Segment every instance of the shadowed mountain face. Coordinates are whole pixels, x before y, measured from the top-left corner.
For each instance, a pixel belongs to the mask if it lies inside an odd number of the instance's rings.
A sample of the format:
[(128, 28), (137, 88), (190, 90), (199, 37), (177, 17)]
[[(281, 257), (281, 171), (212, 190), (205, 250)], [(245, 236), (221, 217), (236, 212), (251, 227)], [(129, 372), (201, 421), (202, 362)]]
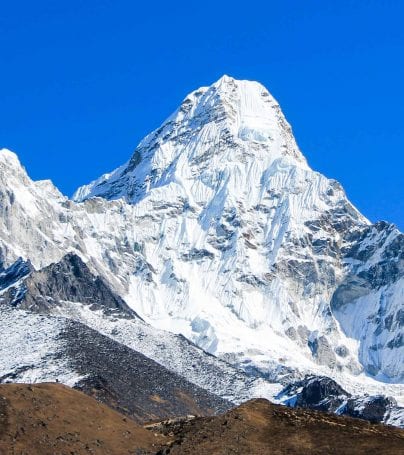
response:
[[(4, 272), (5, 278), (1, 282), (5, 281), (4, 285), (12, 288), (3, 296), (3, 300), (7, 301), (14, 306), (31, 311), (46, 313), (56, 310), (60, 303), (66, 301), (84, 303), (92, 309), (102, 309), (109, 314), (117, 314), (129, 317), (138, 317), (116, 293), (112, 292), (105, 280), (98, 276), (93, 275), (81, 258), (73, 253), (68, 253), (59, 262), (51, 264), (38, 271), (29, 268), (30, 264), (26, 263), (24, 267), (20, 264), (24, 263), (20, 260)], [(20, 281), (19, 286), (15, 285)]]

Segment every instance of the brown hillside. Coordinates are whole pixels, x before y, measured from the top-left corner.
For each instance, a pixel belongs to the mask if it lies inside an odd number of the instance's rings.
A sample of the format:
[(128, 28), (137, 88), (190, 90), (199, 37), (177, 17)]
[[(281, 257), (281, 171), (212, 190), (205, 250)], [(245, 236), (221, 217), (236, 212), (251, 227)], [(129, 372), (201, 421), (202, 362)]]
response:
[(133, 421), (82, 393), (59, 384), (40, 384), (36, 385), (14, 384), (0, 385), (0, 455), (76, 455), (87, 454), (118, 455), (155, 453), (166, 438), (161, 435), (156, 435), (140, 426)]
[(324, 455), (338, 454), (345, 455), (372, 455), (404, 455), (404, 431), (391, 427), (370, 423), (362, 420), (338, 416), (310, 410), (294, 409), (272, 404), (262, 398), (248, 402), (220, 416), (202, 418), (150, 427), (155, 431), (159, 430), (176, 440), (170, 449), (162, 450), (160, 454), (181, 455), (228, 455), (232, 454), (257, 455), (297, 454)]
[(234, 454), (251, 455), (294, 454), (327, 455), (331, 454), (352, 455), (362, 455), (404, 455), (404, 430), (370, 423), (362, 420), (336, 416), (310, 410), (289, 408), (272, 404), (262, 399), (252, 400), (220, 416), (182, 419), (151, 424), (143, 428), (132, 420), (87, 396), (82, 393), (59, 384), (26, 385), (22, 384), (2, 384), (0, 388), (0, 455), (80, 455), (84, 454), (115, 455), (227, 455)]

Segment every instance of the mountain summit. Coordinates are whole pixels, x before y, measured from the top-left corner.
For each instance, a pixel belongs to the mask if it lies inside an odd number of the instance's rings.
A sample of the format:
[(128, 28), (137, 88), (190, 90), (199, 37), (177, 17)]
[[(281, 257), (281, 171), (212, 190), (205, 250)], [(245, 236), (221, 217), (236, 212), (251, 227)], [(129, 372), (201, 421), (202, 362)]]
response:
[[(249, 81), (238, 81), (228, 76), (224, 76), (211, 86), (201, 88), (189, 94), (183, 101), (178, 109), (156, 130), (141, 141), (130, 160), (126, 164), (86, 186), (79, 188), (72, 199), (79, 201), (95, 196), (105, 197), (109, 199), (124, 197), (130, 202), (136, 203), (140, 199), (151, 189), (165, 184), (170, 180), (185, 185), (184, 180), (179, 181), (180, 176), (188, 179), (196, 176), (212, 179), (209, 169), (214, 168), (231, 176), (246, 162), (254, 162), (266, 167), (276, 159), (285, 158), (295, 161), (305, 167), (306, 163), (296, 144), (290, 127), (283, 115), (277, 102), (260, 83)], [(239, 189), (240, 181), (228, 182)], [(250, 186), (246, 180), (243, 185), (246, 190)]]

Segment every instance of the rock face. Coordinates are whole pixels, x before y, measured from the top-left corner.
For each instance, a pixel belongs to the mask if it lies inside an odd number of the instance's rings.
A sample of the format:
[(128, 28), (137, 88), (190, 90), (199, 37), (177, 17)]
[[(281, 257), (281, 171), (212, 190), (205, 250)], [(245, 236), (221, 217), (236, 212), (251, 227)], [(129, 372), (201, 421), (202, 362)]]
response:
[(345, 390), (335, 381), (327, 377), (311, 376), (307, 376), (306, 378), (289, 384), (281, 391), (277, 397), (279, 401), (288, 406), (313, 409), (367, 420), (373, 423), (382, 422), (402, 427), (404, 427), (404, 408), (397, 406), (397, 402), (393, 398), (378, 395), (372, 396), (353, 396)]
[[(121, 297), (111, 291), (104, 279), (98, 276), (94, 276), (79, 256), (69, 253), (57, 263), (51, 264), (38, 271), (34, 271), (29, 268), (29, 264), (23, 264), (20, 259), (4, 273), (8, 277), (15, 271), (14, 283), (6, 277), (9, 289), (8, 293), (3, 294), (2, 300), (12, 305), (24, 309), (44, 313), (52, 312), (62, 302), (80, 302), (86, 304), (93, 310), (102, 309), (109, 314), (117, 314), (135, 318), (138, 317), (135, 312), (128, 307)], [(19, 286), (15, 286), (17, 277), (20, 282)]]
[[(5, 271), (21, 257), (37, 270), (58, 262), (69, 252), (79, 255), (92, 274), (101, 277), (116, 297), (122, 299), (130, 309), (154, 327), (182, 334), (205, 351), (223, 358), (248, 372), (282, 382), (313, 372), (334, 377), (345, 387), (362, 388), (369, 384), (380, 393), (395, 394), (386, 384), (403, 382), (404, 349), (402, 338), (403, 312), (403, 236), (394, 226), (383, 222), (373, 225), (352, 206), (339, 183), (311, 170), (296, 144), (290, 127), (273, 97), (260, 83), (236, 80), (225, 76), (210, 87), (200, 89), (188, 95), (180, 106), (163, 124), (140, 143), (127, 163), (76, 192), (74, 202), (62, 196), (50, 182), (32, 182), (12, 152), (0, 151), (0, 262)], [(47, 287), (39, 281), (32, 285), (39, 291)], [(363, 373), (376, 379), (369, 382)]]

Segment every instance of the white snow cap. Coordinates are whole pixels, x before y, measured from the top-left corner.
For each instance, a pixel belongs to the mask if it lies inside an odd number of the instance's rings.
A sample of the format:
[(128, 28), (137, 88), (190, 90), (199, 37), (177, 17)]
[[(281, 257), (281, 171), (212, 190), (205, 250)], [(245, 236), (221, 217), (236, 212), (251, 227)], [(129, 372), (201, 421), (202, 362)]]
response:
[(13, 152), (5, 148), (1, 148), (3, 149), (0, 149), (0, 161), (5, 164), (9, 166), (14, 166), (21, 167), (21, 164), (17, 155)]
[[(305, 169), (309, 168), (306, 161), (300, 151), (293, 136), (292, 131), (277, 102), (262, 84), (257, 82), (244, 80), (237, 80), (225, 75), (209, 87), (202, 87), (190, 93), (171, 116), (157, 129), (144, 138), (137, 147), (131, 159), (125, 164), (112, 172), (105, 174), (95, 181), (78, 189), (73, 197), (76, 202), (97, 196), (113, 199), (124, 197), (129, 201), (136, 202), (145, 190), (166, 185), (170, 182), (183, 182), (189, 179), (191, 175), (199, 175), (203, 185), (210, 186), (217, 177), (210, 175), (219, 171), (228, 176), (230, 181), (234, 181), (240, 173), (247, 176), (248, 172), (245, 168), (258, 167), (262, 172), (278, 159), (283, 159)], [(237, 181), (235, 186), (239, 187), (242, 182)]]
[[(258, 82), (246, 80), (237, 80), (224, 74), (220, 79), (209, 87), (203, 87), (189, 94), (184, 100), (180, 106), (168, 120), (175, 121), (192, 120), (206, 124), (212, 121), (226, 125), (234, 136), (244, 141), (257, 143), (268, 143), (275, 140), (280, 133), (285, 136), (291, 135), (291, 129), (283, 115), (277, 102), (264, 86)], [(305, 162), (304, 157), (294, 149), (292, 155), (300, 161)], [(297, 145), (292, 148), (297, 149)]]

